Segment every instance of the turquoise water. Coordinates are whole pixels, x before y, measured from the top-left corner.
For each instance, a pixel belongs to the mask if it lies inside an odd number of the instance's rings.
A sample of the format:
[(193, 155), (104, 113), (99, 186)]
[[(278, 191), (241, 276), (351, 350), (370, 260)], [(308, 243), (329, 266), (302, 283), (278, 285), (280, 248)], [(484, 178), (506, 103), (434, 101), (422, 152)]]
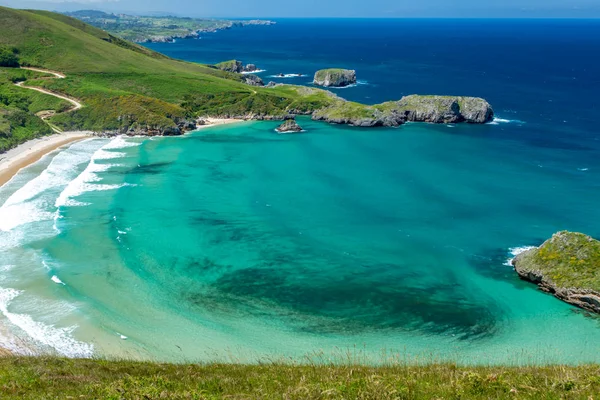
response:
[[(180, 138), (137, 138), (89, 139), (52, 154), (23, 171), (0, 190), (0, 307), (4, 345), (75, 356), (102, 355), (178, 361), (217, 359), (228, 361), (313, 357), (339, 360), (358, 352), (371, 361), (383, 361), (382, 353), (403, 360), (452, 360), (483, 363), (600, 362), (600, 322), (519, 280), (506, 260), (522, 246), (536, 245), (561, 228), (597, 235), (600, 160), (583, 156), (580, 149), (533, 146), (522, 138), (527, 124), (512, 122), (478, 126), (409, 124), (397, 129), (361, 129), (333, 126), (301, 119), (306, 134), (279, 135), (274, 132), (277, 123), (255, 122), (209, 128)], [(7, 331), (17, 334), (25, 343), (12, 343)]]

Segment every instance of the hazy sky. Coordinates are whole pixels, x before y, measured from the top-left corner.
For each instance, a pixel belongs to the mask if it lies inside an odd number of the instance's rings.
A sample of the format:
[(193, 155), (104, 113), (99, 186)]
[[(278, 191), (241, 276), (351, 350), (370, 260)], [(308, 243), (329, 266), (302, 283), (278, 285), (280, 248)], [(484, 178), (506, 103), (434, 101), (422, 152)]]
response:
[(461, 17), (470, 18), (474, 17), (563, 18), (600, 18), (600, 0), (365, 0), (204, 0), (0, 0), (1, 5), (19, 8), (35, 8), (62, 11), (69, 11), (83, 9), (97, 9), (107, 11), (143, 14), (152, 13), (167, 13), (179, 15), (215, 17)]

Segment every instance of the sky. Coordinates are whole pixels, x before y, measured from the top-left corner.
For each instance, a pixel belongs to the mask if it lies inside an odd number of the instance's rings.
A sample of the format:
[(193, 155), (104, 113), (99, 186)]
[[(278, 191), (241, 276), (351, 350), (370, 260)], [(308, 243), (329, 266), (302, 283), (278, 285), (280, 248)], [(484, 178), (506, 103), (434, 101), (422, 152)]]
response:
[(600, 0), (365, 0), (185, 0), (0, 0), (0, 5), (18, 8), (31, 8), (58, 11), (72, 11), (84, 9), (95, 9), (104, 11), (146, 15), (155, 13), (195, 17), (235, 17), (240, 18), (257, 17), (270, 18), (307, 17), (334, 17), (353, 18), (357, 17), (410, 18), (600, 18)]

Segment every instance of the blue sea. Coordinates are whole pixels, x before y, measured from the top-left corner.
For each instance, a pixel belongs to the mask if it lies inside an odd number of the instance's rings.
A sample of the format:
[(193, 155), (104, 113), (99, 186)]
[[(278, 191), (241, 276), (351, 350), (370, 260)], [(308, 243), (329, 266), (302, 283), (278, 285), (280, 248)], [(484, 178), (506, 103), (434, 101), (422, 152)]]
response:
[[(347, 99), (371, 104), (398, 99), (407, 94), (443, 94), (485, 97), (494, 107), (496, 120), (486, 125), (407, 124), (399, 128), (363, 129), (298, 119), (306, 133), (282, 136), (274, 132), (277, 122), (247, 122), (208, 128), (177, 138), (98, 138), (79, 142), (54, 152), (21, 172), (0, 190), (0, 345), (20, 351), (178, 361), (216, 360), (254, 362), (263, 360), (393, 362), (451, 361), (482, 364), (600, 363), (600, 321), (518, 279), (508, 261), (523, 249), (540, 244), (558, 230), (580, 231), (600, 238), (600, 133), (598, 127), (600, 80), (596, 68), (600, 51), (600, 20), (306, 20), (282, 19), (275, 26), (238, 28), (165, 44), (146, 45), (175, 58), (211, 64), (235, 58), (259, 66), (263, 80), (311, 86), (313, 72), (330, 66), (356, 69), (359, 83), (334, 92)], [(277, 78), (280, 73), (303, 77)]]

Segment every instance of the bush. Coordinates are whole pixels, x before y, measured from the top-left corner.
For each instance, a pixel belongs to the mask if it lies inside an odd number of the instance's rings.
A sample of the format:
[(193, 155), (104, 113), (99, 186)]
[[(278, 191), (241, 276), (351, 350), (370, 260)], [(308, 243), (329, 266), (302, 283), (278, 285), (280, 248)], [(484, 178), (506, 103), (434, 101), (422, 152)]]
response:
[(12, 48), (0, 47), (0, 67), (10, 67), (17, 68), (20, 66), (17, 53), (19, 52), (16, 48)]

